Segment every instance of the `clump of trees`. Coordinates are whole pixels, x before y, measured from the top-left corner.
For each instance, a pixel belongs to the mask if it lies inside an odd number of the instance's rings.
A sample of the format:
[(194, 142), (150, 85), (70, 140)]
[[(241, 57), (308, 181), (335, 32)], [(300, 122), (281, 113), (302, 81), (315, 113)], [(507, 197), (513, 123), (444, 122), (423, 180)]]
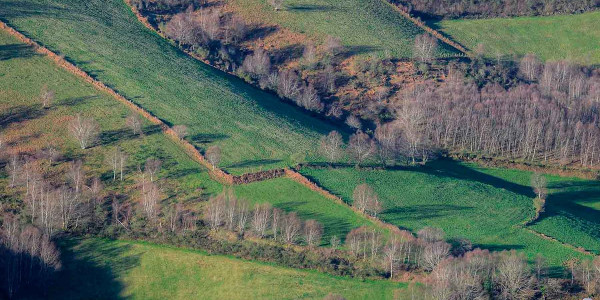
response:
[(596, 9), (600, 6), (600, 1), (596, 0), (589, 1), (585, 0), (551, 0), (553, 1), (539, 0), (522, 1), (516, 0), (484, 0), (480, 1), (458, 0), (394, 0), (391, 2), (403, 5), (406, 9), (439, 17), (450, 18), (460, 18), (464, 17), (473, 18), (505, 17), (514, 16), (528, 16), (579, 13)]
[(321, 242), (323, 231), (323, 227), (318, 221), (310, 219), (303, 222), (295, 212), (286, 213), (278, 208), (273, 208), (269, 203), (255, 204), (252, 210), (247, 200), (237, 198), (231, 190), (227, 190), (216, 196), (210, 198), (207, 203), (204, 212), (204, 220), (211, 229), (216, 230), (222, 228), (235, 232), (241, 237), (248, 233), (255, 237), (262, 238), (270, 237), (274, 240), (280, 241), (289, 244), (296, 244), (302, 241), (307, 245), (312, 246), (319, 246)]
[(16, 296), (20, 291), (29, 289), (38, 290), (45, 290), (53, 274), (61, 268), (60, 253), (57, 248), (51, 240), (49, 235), (34, 226), (30, 225), (24, 227), (20, 225), (17, 216), (8, 214), (3, 216), (0, 231), (0, 272), (3, 274), (0, 277), (0, 287), (5, 295), (10, 299)]

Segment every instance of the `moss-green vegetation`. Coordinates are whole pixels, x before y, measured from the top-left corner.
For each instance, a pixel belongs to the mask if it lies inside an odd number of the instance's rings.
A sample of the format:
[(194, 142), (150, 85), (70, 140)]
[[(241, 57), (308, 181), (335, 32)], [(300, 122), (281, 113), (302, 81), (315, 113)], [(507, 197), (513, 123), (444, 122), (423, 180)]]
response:
[(273, 96), (250, 87), (242, 81), (207, 66), (183, 54), (167, 41), (142, 26), (122, 0), (80, 0), (52, 1), (34, 0), (14, 1), (2, 0), (0, 4), (0, 17), (31, 37), (66, 57), (80, 67), (170, 124), (186, 124), (189, 128), (189, 140), (203, 149), (211, 145), (219, 145), (222, 149), (223, 157), (221, 165), (230, 171), (236, 173), (291, 164), (296, 157), (314, 155), (319, 136), (329, 131), (333, 128), (303, 113), (294, 106), (285, 104)]
[(343, 295), (347, 299), (392, 299), (396, 291), (404, 288), (405, 284), (381, 280), (373, 281), (331, 276), (312, 271), (295, 270), (262, 263), (250, 262), (225, 256), (209, 255), (199, 251), (193, 251), (142, 243), (89, 239), (87, 240), (69, 240), (62, 243), (64, 270), (59, 273), (46, 299), (234, 299), (320, 299), (331, 292)]
[[(285, 1), (283, 10), (275, 12), (267, 0), (233, 0), (236, 10), (247, 18), (254, 21), (274, 23), (298, 33), (306, 34), (318, 40), (324, 40), (327, 35), (339, 37), (344, 45), (354, 54), (377, 53), (381, 54), (387, 52), (397, 57), (411, 57), (415, 36), (425, 32), (395, 11), (392, 6), (385, 1), (377, 0), (352, 0), (346, 1), (324, 0), (295, 0)], [(449, 47), (441, 47), (438, 55), (456, 54), (455, 50)]]
[(571, 15), (535, 17), (503, 18), (468, 20), (446, 20), (434, 25), (438, 27), (456, 41), (473, 50), (480, 44), (484, 45), (486, 55), (494, 58), (497, 54), (508, 55), (523, 55), (527, 53), (534, 53), (544, 60), (556, 60), (565, 59), (586, 64), (600, 64), (600, 48), (597, 43), (600, 38), (600, 11)]
[(328, 244), (332, 236), (335, 235), (343, 241), (347, 233), (352, 229), (363, 225), (374, 226), (371, 221), (357, 214), (345, 205), (338, 204), (332, 200), (328, 199), (290, 179), (286, 178), (274, 179), (235, 187), (236, 195), (241, 198), (247, 199), (252, 203), (256, 203), (269, 202), (275, 207), (279, 208), (287, 212), (295, 211), (303, 219), (315, 219), (324, 225), (324, 232), (322, 240), (323, 244)]
[[(566, 246), (542, 238), (520, 227), (534, 215), (533, 204), (534, 195), (529, 185), (530, 173), (516, 170), (479, 168), (473, 165), (446, 161), (433, 162), (425, 167), (419, 167), (385, 171), (358, 171), (354, 169), (319, 170), (303, 169), (302, 173), (312, 178), (323, 186), (351, 202), (352, 192), (356, 185), (365, 182), (373, 186), (383, 203), (384, 211), (380, 217), (385, 221), (415, 231), (425, 226), (436, 226), (444, 229), (449, 238), (464, 237), (472, 241), (475, 246), (493, 250), (516, 249), (525, 251), (532, 257), (537, 253), (544, 254), (552, 264), (557, 265), (568, 258), (581, 255)], [(592, 208), (588, 208), (586, 218), (581, 217), (581, 210), (565, 209), (565, 202), (572, 206), (575, 200), (598, 204), (600, 186), (597, 182), (557, 177), (549, 177), (553, 193), (548, 197), (548, 214), (543, 214), (540, 223), (533, 228), (565, 242), (572, 242), (578, 246), (585, 242), (585, 246), (597, 250), (597, 229), (600, 222), (596, 214), (596, 222), (592, 221)], [(564, 220), (563, 212), (568, 212), (578, 217), (568, 219), (569, 232), (565, 231), (560, 220)], [(579, 228), (591, 225), (596, 226), (584, 231)], [(564, 190), (561, 186), (566, 186), (569, 190)], [(563, 213), (555, 213), (555, 209)]]

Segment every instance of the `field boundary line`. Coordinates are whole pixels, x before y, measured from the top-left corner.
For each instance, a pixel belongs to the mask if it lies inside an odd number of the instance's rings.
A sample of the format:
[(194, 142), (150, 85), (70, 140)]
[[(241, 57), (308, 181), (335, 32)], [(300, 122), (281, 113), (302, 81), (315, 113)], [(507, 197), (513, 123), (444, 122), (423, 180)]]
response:
[(537, 231), (530, 228), (526, 225), (520, 225), (516, 227), (518, 227), (524, 229), (537, 236), (544, 239), (551, 241), (556, 242), (560, 244), (577, 252), (595, 257), (597, 256), (596, 254), (589, 251), (582, 247), (578, 247), (569, 243), (563, 242), (555, 238), (542, 233)]
[(381, 0), (390, 6), (404, 17), (409, 20), (417, 26), (424, 30), (433, 36), (467, 56), (470, 57), (472, 56), (470, 51), (468, 51), (465, 47), (454, 41), (439, 31), (432, 28), (426, 24), (422, 21), (411, 15), (408, 11), (408, 9), (400, 4), (397, 4), (387, 0)]
[(224, 183), (233, 184), (234, 180), (232, 175), (225, 172), (218, 168), (214, 168), (196, 148), (190, 143), (185, 140), (178, 137), (174, 130), (161, 120), (140, 106), (129, 100), (108, 86), (92, 77), (87, 73), (68, 61), (63, 57), (42, 46), (2, 21), (0, 21), (0, 28), (12, 36), (15, 37), (24, 43), (34, 47), (37, 52), (50, 58), (59, 66), (89, 83), (99, 90), (107, 93), (120, 102), (124, 104), (132, 110), (140, 114), (152, 123), (159, 126), (165, 134), (169, 137), (176, 143), (183, 148), (190, 157), (202, 165), (207, 168), (212, 177)]
[(365, 213), (360, 211), (354, 207), (345, 202), (341, 197), (335, 195), (329, 191), (323, 188), (316, 183), (312, 181), (308, 178), (298, 172), (294, 170), (289, 168), (284, 168), (286, 177), (291, 179), (312, 190), (333, 201), (337, 203), (345, 206), (349, 208), (358, 215), (362, 216), (369, 220), (378, 226), (384, 229), (387, 229), (394, 233), (399, 234), (403, 232), (400, 228), (391, 224), (384, 222), (378, 218), (369, 215)]

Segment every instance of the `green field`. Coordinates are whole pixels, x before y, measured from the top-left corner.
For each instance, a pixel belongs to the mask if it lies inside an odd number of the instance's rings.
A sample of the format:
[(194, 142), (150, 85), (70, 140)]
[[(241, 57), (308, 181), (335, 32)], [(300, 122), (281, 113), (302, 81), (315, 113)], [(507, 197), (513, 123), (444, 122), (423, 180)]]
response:
[(275, 266), (271, 264), (251, 262), (226, 256), (208, 255), (202, 252), (155, 245), (145, 243), (90, 239), (86, 240), (67, 240), (62, 243), (64, 269), (58, 275), (48, 294), (44, 299), (321, 299), (330, 292), (341, 294), (347, 299), (392, 299), (396, 290), (404, 288), (406, 284), (380, 280), (363, 280), (332, 276), (313, 271), (297, 270)]
[(275, 207), (279, 208), (287, 212), (295, 211), (303, 219), (314, 219), (322, 223), (324, 230), (322, 241), (323, 244), (329, 244), (330, 239), (334, 234), (343, 241), (348, 232), (354, 228), (364, 225), (370, 226), (374, 226), (373, 223), (364, 217), (357, 214), (345, 205), (341, 205), (314, 192), (296, 182), (286, 178), (279, 178), (235, 187), (237, 197), (248, 199), (252, 203), (256, 203), (269, 202)]
[[(160, 158), (163, 162), (163, 168), (158, 177), (166, 179), (163, 185), (166, 199), (188, 201), (193, 205), (199, 203), (198, 198), (221, 192), (222, 186), (211, 179), (205, 169), (191, 159), (174, 143), (148, 122), (146, 126), (147, 134), (140, 138), (133, 135), (125, 125), (125, 117), (131, 113), (125, 106), (59, 67), (47, 58), (37, 55), (29, 48), (0, 30), (0, 120), (2, 127), (0, 134), (11, 141), (12, 147), (17, 147), (25, 151), (33, 151), (53, 142), (65, 155), (65, 161), (77, 158), (84, 160), (88, 174), (102, 177), (109, 188), (124, 192), (133, 185), (137, 167), (143, 164), (148, 157)], [(252, 203), (269, 202), (286, 211), (297, 211), (302, 219), (316, 219), (325, 226), (323, 241), (327, 243), (333, 234), (343, 238), (352, 228), (371, 223), (345, 206), (336, 203), (287, 178), (271, 180), (235, 187), (236, 194)], [(102, 127), (100, 141), (92, 148), (82, 151), (68, 132), (66, 120), (77, 113), (93, 116)], [(117, 145), (130, 155), (125, 185), (109, 185), (112, 174), (104, 159), (105, 154)], [(42, 109), (37, 98), (44, 83), (57, 94), (55, 104), (49, 109)], [(0, 182), (7, 179), (0, 177)], [(1, 187), (7, 186), (2, 182)]]
[(294, 106), (285, 104), (275, 97), (251, 87), (240, 80), (209, 67), (187, 56), (159, 36), (147, 29), (140, 23), (122, 0), (50, 0), (32, 0), (16, 1), (1, 0), (0, 5), (0, 18), (7, 21), (19, 30), (53, 50), (64, 55), (80, 67), (170, 124), (186, 124), (189, 128), (188, 140), (203, 149), (210, 145), (219, 145), (222, 149), (223, 157), (221, 166), (234, 173), (288, 165), (293, 162), (292, 157), (313, 155), (320, 135), (329, 132), (332, 127), (301, 112)]
[[(373, 186), (383, 203), (384, 211), (381, 215), (382, 220), (410, 230), (414, 232), (426, 226), (436, 226), (444, 229), (449, 238), (464, 237), (472, 241), (475, 246), (493, 250), (515, 249), (524, 251), (532, 257), (537, 253), (542, 253), (553, 265), (558, 265), (564, 260), (580, 254), (556, 242), (543, 239), (520, 227), (533, 216), (533, 194), (529, 185), (530, 173), (516, 170), (478, 168), (474, 165), (445, 161), (433, 162), (427, 166), (386, 171), (358, 171), (354, 169), (319, 170), (303, 169), (302, 173), (310, 177), (321, 185), (337, 194), (350, 203), (353, 189), (356, 185), (365, 182)], [(579, 201), (597, 205), (600, 204), (600, 183), (570, 178), (548, 177), (552, 193), (548, 198), (548, 211), (533, 228), (568, 243), (599, 251), (598, 233), (600, 228), (600, 212), (589, 208), (585, 211), (586, 217), (582, 218), (582, 212), (572, 208)], [(565, 218), (562, 213), (554, 213), (555, 210), (575, 214), (568, 220), (568, 233), (563, 227)], [(582, 226), (594, 226), (585, 231), (578, 229)], [(569, 206), (570, 210), (566, 211), (564, 206)]]
[(494, 57), (498, 54), (507, 55), (515, 54), (519, 56), (529, 53), (534, 53), (544, 60), (559, 60), (564, 59), (585, 64), (600, 64), (600, 11), (580, 14), (553, 16), (481, 19), (445, 20), (432, 25), (440, 28), (443, 32), (459, 43), (472, 50), (476, 49), (478, 44), (483, 44), (487, 56)]
[[(98, 176), (107, 182), (112, 179), (111, 169), (104, 163), (104, 157), (107, 152), (118, 146), (128, 153), (129, 157), (125, 184), (118, 186), (126, 188), (134, 182), (137, 166), (144, 163), (147, 158), (154, 157), (163, 160), (163, 167), (158, 177), (167, 179), (164, 191), (166, 197), (184, 200), (204, 194), (220, 191), (220, 185), (209, 178), (207, 171), (192, 160), (174, 143), (161, 132), (158, 128), (145, 121), (145, 134), (142, 138), (132, 134), (131, 130), (125, 125), (125, 118), (131, 113), (125, 105), (120, 104), (111, 96), (100, 91), (58, 66), (48, 58), (38, 55), (30, 48), (0, 30), (0, 132), (9, 143), (9, 147), (33, 154), (38, 150), (52, 144), (64, 155), (64, 161), (79, 159), (84, 161), (88, 176)], [(97, 121), (101, 128), (98, 142), (89, 149), (81, 150), (75, 140), (68, 131), (69, 120), (77, 113), (92, 117)], [(55, 92), (55, 101), (49, 109), (43, 109), (37, 100), (43, 84)], [(7, 186), (2, 182), (1, 187)], [(109, 184), (109, 188), (116, 187)], [(0, 174), (5, 174), (3, 169)]]
[[(290, 0), (284, 2), (284, 8), (276, 13), (267, 0), (231, 0), (237, 12), (242, 14), (245, 18), (254, 22), (265, 22), (277, 24), (294, 32), (305, 34), (317, 40), (323, 41), (328, 35), (340, 38), (342, 42), (353, 54), (383, 53), (387, 51), (394, 56), (402, 58), (411, 57), (415, 36), (425, 32), (396, 12), (390, 4), (382, 0), (348, 0), (344, 1), (328, 0)], [(458, 53), (453, 48), (445, 46), (438, 51), (438, 55), (447, 55)]]

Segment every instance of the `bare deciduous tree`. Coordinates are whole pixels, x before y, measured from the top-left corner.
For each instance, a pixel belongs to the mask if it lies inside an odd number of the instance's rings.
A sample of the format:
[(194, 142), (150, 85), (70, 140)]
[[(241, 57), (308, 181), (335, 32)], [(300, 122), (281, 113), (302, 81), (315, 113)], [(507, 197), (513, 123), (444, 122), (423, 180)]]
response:
[(284, 0), (269, 0), (269, 4), (272, 6), (275, 11), (277, 11), (281, 10), (283, 6)]
[(138, 114), (130, 114), (126, 119), (126, 125), (132, 130), (134, 134), (142, 134), (142, 123), (141, 119)]
[(182, 140), (188, 135), (188, 130), (187, 126), (183, 125), (174, 125), (172, 129), (179, 139)]
[(223, 193), (216, 196), (210, 198), (205, 209), (205, 217), (212, 230), (218, 229), (217, 228), (222, 225), (225, 220), (225, 205), (226, 207), (225, 194)]
[(368, 135), (359, 130), (358, 132), (350, 136), (348, 147), (349, 152), (356, 162), (356, 166), (359, 167), (361, 163), (370, 157), (375, 151), (375, 145)]
[(524, 256), (514, 251), (504, 252), (500, 256), (497, 268), (496, 283), (504, 299), (527, 299), (533, 295), (533, 291), (532, 286), (533, 282), (533, 278), (530, 273), (529, 267)]
[(158, 159), (154, 158), (148, 158), (145, 163), (144, 167), (144, 171), (150, 176), (150, 181), (153, 182), (155, 178), (157, 173), (160, 171), (162, 165), (162, 161)]
[(302, 59), (305, 65), (311, 66), (316, 63), (316, 48), (314, 44), (309, 42), (304, 48), (303, 53)]
[(239, 199), (237, 205), (237, 229), (239, 233), (243, 236), (244, 233), (247, 225), (249, 216), (250, 216), (249, 207), (248, 201), (244, 199)]
[(302, 221), (300, 220), (295, 212), (292, 212), (283, 218), (283, 222), (282, 226), (283, 234), (284, 241), (289, 244), (294, 244), (297, 240), (302, 227)]
[(52, 103), (55, 97), (55, 95), (54, 91), (50, 90), (47, 85), (44, 85), (41, 90), (40, 95), (40, 101), (42, 105), (43, 108), (48, 108)]
[(322, 136), (320, 143), (320, 150), (319, 148), (321, 154), (326, 157), (329, 163), (333, 163), (340, 159), (343, 153), (343, 149), (344, 143), (341, 134), (334, 130), (330, 132), (327, 136)]
[(217, 167), (220, 161), (221, 157), (221, 151), (220, 147), (216, 146), (210, 146), (206, 151), (205, 155), (207, 160), (212, 166), (213, 170)]
[(345, 123), (352, 128), (356, 130), (360, 130), (362, 128), (362, 124), (359, 118), (354, 115), (349, 115), (346, 119)]
[(84, 118), (81, 114), (77, 114), (74, 118), (69, 125), (69, 129), (74, 138), (77, 140), (81, 148), (81, 149), (85, 149), (91, 145), (97, 138), (99, 133), (99, 127), (96, 121), (92, 118)]
[(543, 174), (537, 173), (533, 173), (531, 179), (531, 185), (534, 191), (539, 199), (545, 199), (546, 195), (546, 188), (547, 184), (546, 179)]
[(126, 166), (128, 157), (127, 153), (123, 152), (119, 147), (115, 147), (113, 151), (109, 152), (105, 160), (106, 164), (110, 166), (113, 172), (113, 181), (116, 179), (118, 173), (120, 175), (120, 179), (122, 182), (124, 174), (124, 170)]
[(413, 51), (413, 59), (424, 62), (430, 61), (434, 58), (437, 47), (437, 39), (431, 35), (427, 34), (416, 35)]
[(532, 53), (527, 53), (521, 60), (519, 66), (519, 71), (525, 79), (530, 81), (534, 81), (538, 79), (542, 68), (542, 64), (540, 60), (536, 56), (536, 55)]
[(325, 50), (329, 55), (334, 56), (338, 55), (339, 53), (343, 51), (343, 46), (340, 39), (335, 37), (329, 36), (328, 36), (325, 42)]
[(85, 179), (85, 174), (83, 168), (83, 164), (81, 160), (76, 160), (78, 161), (71, 162), (69, 166), (69, 168), (66, 174), (66, 176), (69, 181), (74, 189), (76, 194), (80, 193), (84, 183)]
[(425, 246), (421, 255), (421, 265), (424, 269), (429, 271), (434, 270), (437, 265), (441, 262), (448, 257), (451, 247), (448, 243), (440, 241), (436, 242), (428, 243)]
[(304, 231), (304, 237), (307, 244), (307, 245), (312, 246), (314, 247), (319, 245), (321, 241), (321, 237), (323, 233), (323, 227), (318, 221), (311, 219), (310, 219), (305, 222)]
[(372, 211), (376, 211), (376, 209), (379, 205), (378, 197), (376, 193), (371, 186), (365, 183), (357, 186), (356, 187), (353, 192), (353, 201), (352, 205), (358, 210), (363, 213), (371, 212)]
[(262, 204), (256, 204), (254, 209), (252, 223), (252, 228), (255, 234), (260, 237), (264, 237), (268, 228), (269, 222), (271, 215), (271, 205), (268, 203), (264, 203)]
[(141, 191), (141, 199), (142, 209), (149, 221), (154, 222), (156, 221), (159, 213), (160, 207), (159, 203), (160, 199), (160, 192), (159, 188), (155, 183), (150, 181), (146, 179), (143, 173), (140, 185)]
[(432, 243), (444, 240), (444, 236), (445, 234), (443, 230), (439, 228), (427, 226), (418, 231), (417, 234), (418, 238), (419, 238), (429, 243)]
[(269, 75), (271, 70), (271, 62), (269, 54), (262, 48), (258, 47), (252, 55), (249, 55), (244, 59), (242, 67), (244, 71), (250, 74), (256, 78), (261, 78), (261, 77)]

